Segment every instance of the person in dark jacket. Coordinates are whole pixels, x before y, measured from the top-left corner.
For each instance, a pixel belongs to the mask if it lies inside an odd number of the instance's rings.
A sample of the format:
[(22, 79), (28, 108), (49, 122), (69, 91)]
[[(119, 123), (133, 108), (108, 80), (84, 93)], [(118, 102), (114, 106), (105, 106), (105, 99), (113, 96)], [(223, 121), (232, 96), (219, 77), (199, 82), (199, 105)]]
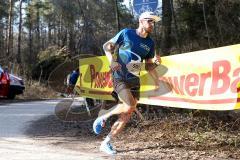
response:
[(79, 69), (78, 68), (76, 69), (70, 73), (71, 74), (67, 76), (67, 90), (66, 91), (68, 95), (71, 95), (73, 92), (73, 90), (78, 79), (79, 75)]

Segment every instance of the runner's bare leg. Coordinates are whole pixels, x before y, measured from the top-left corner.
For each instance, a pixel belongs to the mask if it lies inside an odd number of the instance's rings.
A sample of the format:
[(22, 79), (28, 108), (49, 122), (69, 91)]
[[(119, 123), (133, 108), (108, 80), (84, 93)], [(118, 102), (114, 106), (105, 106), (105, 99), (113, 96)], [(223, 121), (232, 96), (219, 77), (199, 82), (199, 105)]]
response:
[(121, 104), (117, 104), (117, 106), (112, 110), (104, 115), (103, 116), (103, 117), (105, 120), (109, 118), (110, 116), (124, 113), (126, 114), (135, 111), (137, 103), (137, 100), (135, 99), (130, 91), (130, 89), (124, 89), (120, 91), (118, 95), (121, 102), (122, 102)]

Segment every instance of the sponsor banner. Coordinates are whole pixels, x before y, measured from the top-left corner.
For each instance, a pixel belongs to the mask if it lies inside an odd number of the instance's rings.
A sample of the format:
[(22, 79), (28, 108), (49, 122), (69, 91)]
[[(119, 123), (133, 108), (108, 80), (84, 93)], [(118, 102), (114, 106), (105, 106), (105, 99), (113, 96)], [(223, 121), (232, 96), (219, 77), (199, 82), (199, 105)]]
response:
[[(158, 74), (159, 85), (156, 86), (150, 74), (144, 70), (144, 63), (142, 66), (142, 70), (140, 76), (141, 86), (139, 103), (152, 105), (194, 109), (211, 110), (232, 110), (240, 108), (239, 100), (240, 94), (240, 43), (239, 45), (235, 45), (200, 51), (170, 56), (162, 57), (162, 64), (157, 67), (156, 70)], [(81, 75), (78, 83), (79, 85), (79, 93), (83, 96), (99, 99), (104, 99), (108, 100), (112, 99), (111, 94), (112, 88), (111, 73), (109, 68), (109, 64), (105, 56), (99, 57), (80, 59), (80, 69)]]
[(77, 83), (75, 89), (81, 96), (86, 97), (97, 99), (110, 100), (114, 100), (112, 96), (111, 95), (113, 89), (110, 69), (109, 67), (109, 63), (106, 57), (107, 56), (98, 56), (100, 57), (96, 57), (80, 59), (79, 64), (80, 62), (80, 75)]

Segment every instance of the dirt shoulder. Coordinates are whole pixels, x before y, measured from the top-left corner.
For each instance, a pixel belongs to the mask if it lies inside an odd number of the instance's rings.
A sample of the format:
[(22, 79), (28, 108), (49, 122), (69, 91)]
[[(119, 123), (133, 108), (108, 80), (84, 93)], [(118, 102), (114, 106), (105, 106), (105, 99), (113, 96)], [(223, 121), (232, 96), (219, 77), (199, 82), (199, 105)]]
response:
[[(238, 113), (225, 112), (220, 114), (215, 112), (201, 112), (197, 111), (185, 113), (179, 110), (174, 110), (164, 109), (157, 111), (153, 109), (147, 112), (143, 110), (141, 111), (147, 120), (143, 122), (140, 122), (135, 115), (120, 136), (114, 140), (114, 146), (116, 146), (118, 153), (115, 159), (188, 159), (240, 159), (239, 144), (240, 146), (239, 126), (240, 120), (238, 119), (239, 115)], [(27, 135), (44, 144), (53, 145), (59, 147), (92, 154), (99, 154), (98, 148), (103, 138), (108, 132), (110, 129), (110, 125), (107, 125), (103, 134), (99, 136), (95, 136), (92, 131), (92, 125), (93, 121), (97, 115), (98, 110), (92, 111), (93, 115), (89, 119), (88, 115), (80, 114), (78, 113), (83, 113), (81, 108), (76, 108), (68, 115), (68, 119), (63, 120), (59, 115), (48, 116), (33, 122), (26, 132)], [(65, 101), (63, 105), (69, 105), (70, 102)], [(75, 117), (71, 120), (71, 116)], [(75, 118), (81, 117), (80, 119)]]

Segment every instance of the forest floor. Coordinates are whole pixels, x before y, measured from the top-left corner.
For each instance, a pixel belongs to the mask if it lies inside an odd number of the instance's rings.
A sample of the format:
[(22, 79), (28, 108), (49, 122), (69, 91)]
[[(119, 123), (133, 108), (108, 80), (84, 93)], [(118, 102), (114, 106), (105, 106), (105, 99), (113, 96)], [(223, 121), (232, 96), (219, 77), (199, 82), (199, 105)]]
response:
[[(218, 159), (240, 159), (240, 112), (233, 111), (219, 112), (208, 111), (188, 110), (156, 106), (151, 106), (147, 108), (143, 106), (138, 107), (145, 119), (144, 121), (140, 120), (135, 114), (132, 118), (121, 134), (112, 142), (118, 152), (117, 156), (109, 158), (118, 159), (129, 159), (133, 160), (146, 159)], [(91, 116), (88, 115), (83, 104), (70, 108), (73, 100), (65, 99), (56, 106), (56, 111), (55, 115), (45, 117), (31, 124), (32, 126), (26, 132), (27, 135), (44, 144), (56, 146), (63, 148), (79, 151), (91, 154), (94, 153), (99, 153), (99, 147), (101, 142), (110, 130), (110, 125), (115, 121), (116, 117), (111, 118), (103, 133), (99, 136), (95, 135), (92, 130), (92, 124), (99, 112), (100, 107), (95, 107), (91, 109)], [(56, 92), (42, 86), (36, 84), (27, 87), (24, 95), (18, 96), (16, 101), (21, 100), (52, 98), (56, 98)]]
[[(117, 156), (109, 158), (120, 159), (137, 159), (135, 160), (143, 159), (240, 159), (240, 124), (239, 113), (235, 112), (215, 112), (179, 109), (173, 108), (156, 107), (151, 106), (147, 111), (145, 107), (141, 106), (139, 108), (145, 118), (144, 122), (140, 120), (134, 114), (130, 122), (125, 129), (113, 142), (114, 147), (116, 148), (118, 152)], [(92, 130), (92, 124), (99, 111), (99, 107), (93, 108), (91, 111), (91, 117), (86, 114), (85, 108), (80, 105), (79, 107), (73, 107), (69, 113), (69, 107), (73, 101), (64, 99), (56, 108), (56, 115), (45, 117), (34, 122), (26, 134), (43, 143), (49, 144), (63, 148), (79, 151), (91, 154), (94, 153), (99, 153), (99, 147), (102, 140), (110, 130), (110, 124), (107, 125), (104, 131), (100, 136), (96, 136)], [(109, 120), (111, 124), (117, 117), (114, 117)], [(66, 116), (66, 111), (69, 114)]]

